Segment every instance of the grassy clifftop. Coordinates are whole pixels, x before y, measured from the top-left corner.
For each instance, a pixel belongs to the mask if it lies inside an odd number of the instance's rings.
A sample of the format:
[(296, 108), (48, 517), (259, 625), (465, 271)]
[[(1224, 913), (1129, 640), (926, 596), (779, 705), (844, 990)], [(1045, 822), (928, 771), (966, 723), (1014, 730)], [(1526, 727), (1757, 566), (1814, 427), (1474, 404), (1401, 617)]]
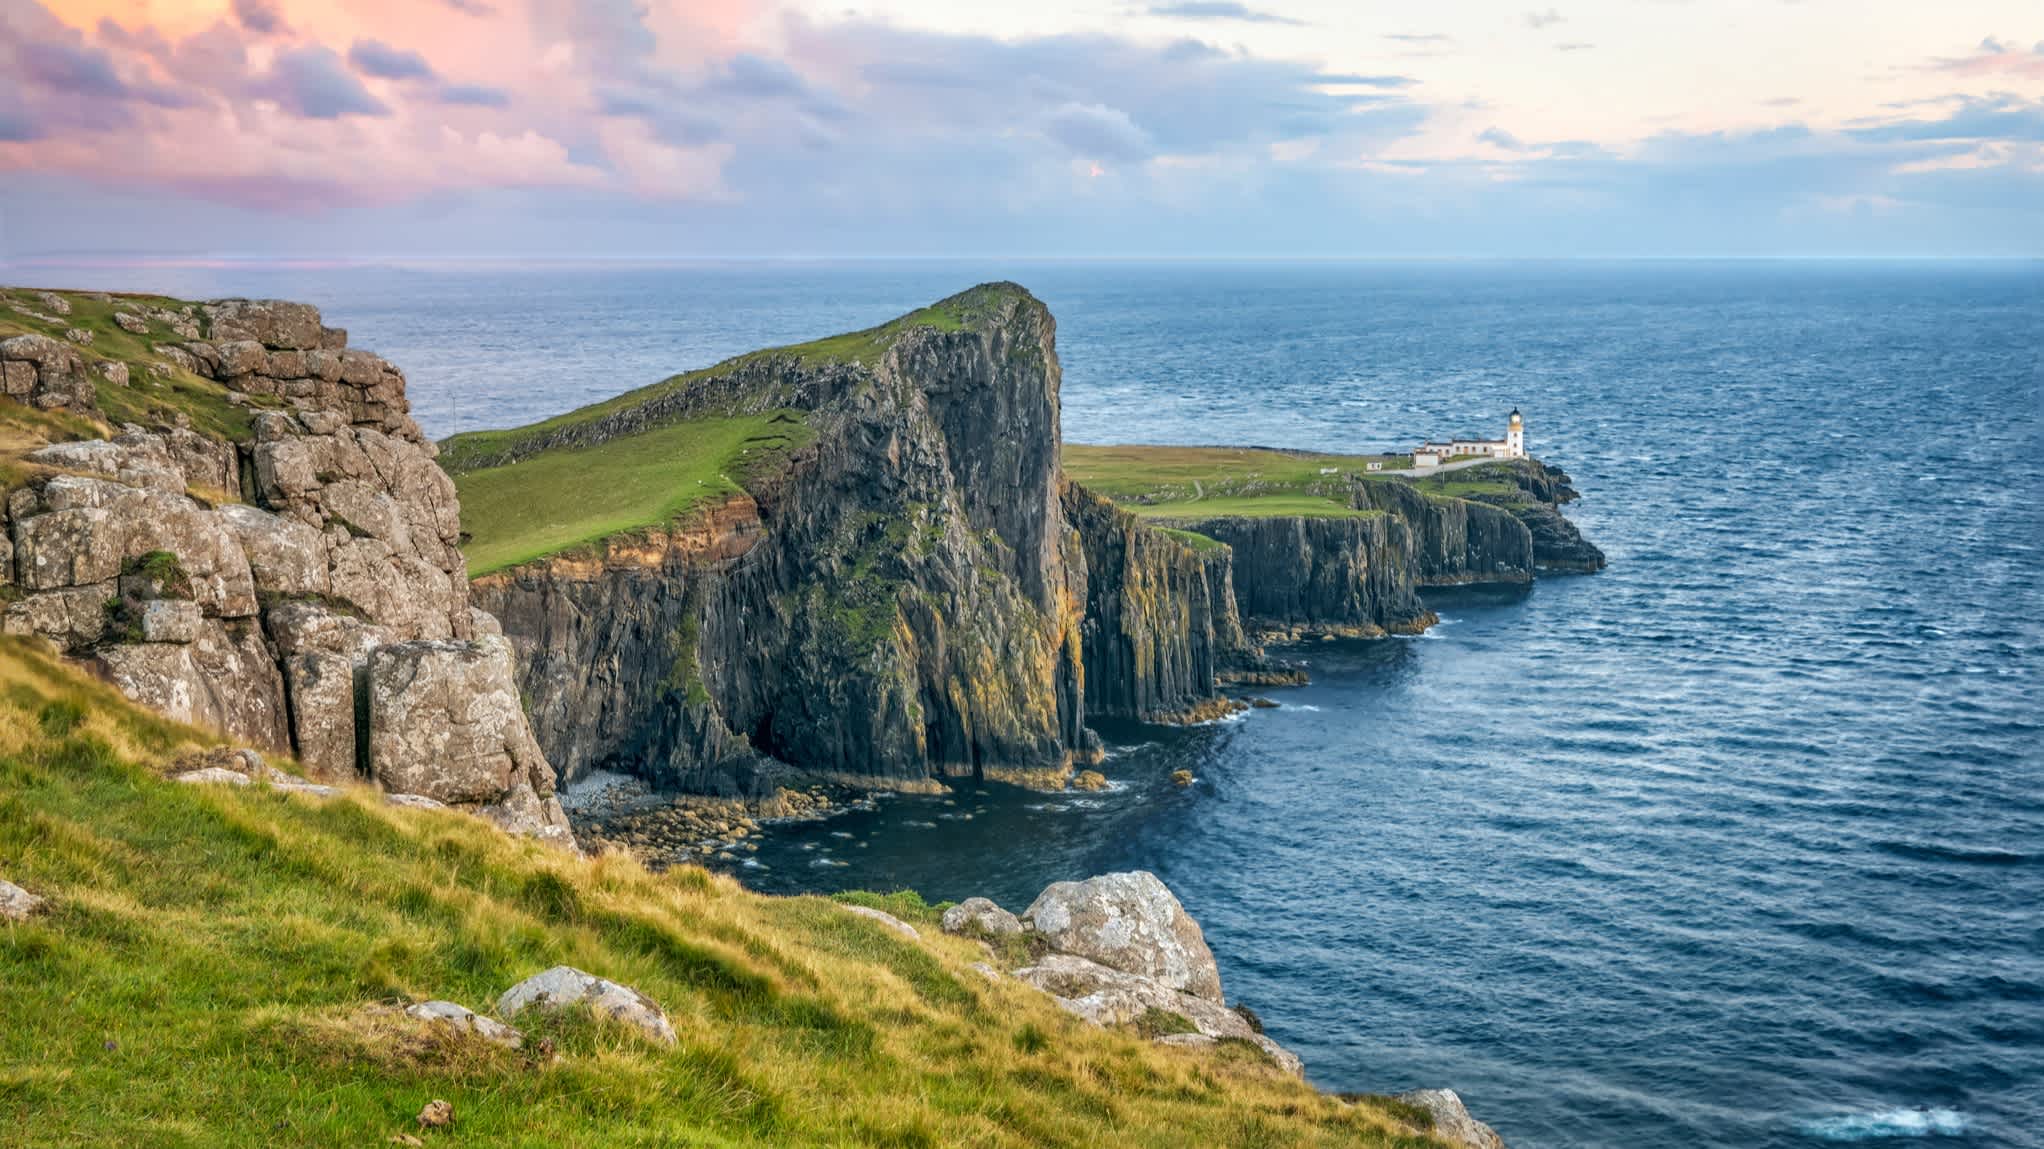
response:
[[(539, 444), (638, 410), (650, 410), (756, 368), (780, 362), (813, 369), (834, 365), (872, 367), (904, 332), (920, 327), (944, 331), (968, 330), (986, 320), (1005, 300), (1028, 295), (1019, 285), (1000, 283), (979, 286), (869, 329), (832, 336), (800, 344), (749, 352), (706, 368), (689, 371), (538, 422), (515, 428), (461, 433), (442, 441), (442, 465), (455, 474), (487, 465), (530, 444)], [(756, 398), (755, 407), (784, 405), (785, 395)], [(651, 422), (681, 421), (691, 416), (683, 415), (671, 420), (654, 417)]]
[(1066, 444), (1062, 452), (1063, 468), (1072, 479), (1145, 519), (1188, 520), (1231, 516), (1358, 517), (1379, 513), (1352, 508), (1347, 495), (1351, 476), (1365, 476), (1368, 462), (1401, 467), (1410, 461), (1402, 457), (1322, 454), (1239, 447), (1101, 446)]
[[(977, 944), (940, 934), (932, 910), (911, 895), (864, 899), (922, 926), (922, 941), (905, 940), (823, 898), (764, 898), (690, 867), (652, 875), (621, 855), (581, 860), (503, 836), (484, 822), (447, 812), (392, 809), (367, 791), (322, 800), (252, 788), (181, 786), (160, 776), (166, 761), (208, 737), (149, 716), (13, 640), (0, 640), (0, 875), (48, 899), (44, 913), (0, 930), (0, 1143), (81, 1146), (375, 1146), (408, 1131), (429, 1098), (453, 1102), (454, 1125), (425, 1133), (426, 1144), (509, 1146), (1436, 1146), (1384, 1108), (1329, 1099), (1282, 1075), (1251, 1050), (1181, 1051), (1082, 1025), (1027, 986), (981, 979)], [(450, 998), (483, 1011), (513, 982), (561, 962), (638, 987), (669, 1011), (681, 1040), (671, 1049), (588, 1019), (518, 1020), (529, 1038), (523, 1052), (453, 1040), (408, 1020), (394, 1007), (420, 998)]]
[[(163, 313), (176, 313), (203, 337), (207, 322), (203, 313), (184, 301), (152, 295), (0, 288), (0, 340), (23, 334), (40, 335), (66, 343), (78, 355), (97, 385), (97, 405), (112, 428), (130, 422), (148, 426), (171, 425), (182, 414), (195, 430), (229, 442), (246, 440), (254, 411), (277, 402), (263, 397), (247, 397), (239, 404), (228, 401), (228, 388), (161, 359), (151, 348), (158, 343), (176, 344), (186, 339), (158, 316)], [(108, 379), (105, 365), (118, 365), (127, 370), (125, 384)], [(129, 331), (114, 320), (117, 312), (140, 322), (141, 331)], [(17, 422), (18, 407), (11, 414), (0, 408), (0, 431)], [(59, 315), (45, 297), (60, 299), (69, 311)], [(89, 342), (80, 342), (66, 333), (89, 335)], [(93, 433), (94, 428), (79, 427), (76, 434)]]

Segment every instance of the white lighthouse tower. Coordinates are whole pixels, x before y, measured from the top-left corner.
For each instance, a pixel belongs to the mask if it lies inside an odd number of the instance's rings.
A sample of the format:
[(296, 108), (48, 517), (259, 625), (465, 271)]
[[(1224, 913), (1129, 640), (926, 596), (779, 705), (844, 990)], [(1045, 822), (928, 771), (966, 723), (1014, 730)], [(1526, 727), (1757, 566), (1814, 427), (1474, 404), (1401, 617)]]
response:
[(1523, 419), (1520, 412), (1516, 407), (1510, 412), (1506, 440), (1506, 458), (1525, 458)]

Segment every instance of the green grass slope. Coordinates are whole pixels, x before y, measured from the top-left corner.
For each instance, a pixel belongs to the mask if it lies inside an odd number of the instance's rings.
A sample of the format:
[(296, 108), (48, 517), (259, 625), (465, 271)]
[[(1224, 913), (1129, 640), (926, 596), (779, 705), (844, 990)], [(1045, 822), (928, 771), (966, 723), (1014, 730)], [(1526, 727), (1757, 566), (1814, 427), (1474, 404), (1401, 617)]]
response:
[(800, 412), (777, 411), (758, 415), (676, 423), (585, 448), (544, 453), (504, 466), (456, 474), (471, 577), (593, 543), (631, 530), (674, 520), (703, 504), (741, 491), (747, 477), (772, 467), (809, 436)]
[(808, 366), (840, 363), (873, 366), (902, 333), (918, 326), (953, 332), (975, 325), (1009, 295), (1023, 293), (1018, 285), (988, 283), (869, 329), (827, 337), (806, 343), (754, 351), (705, 368), (693, 370), (542, 421), (515, 428), (461, 433), (442, 441), (441, 464), (456, 475), (525, 442), (547, 439), (557, 433), (584, 426), (702, 385), (707, 380), (730, 375), (749, 362), (778, 357), (792, 359)]
[[(376, 1146), (417, 1130), (414, 1117), (431, 1098), (453, 1103), (454, 1124), (422, 1133), (426, 1145), (511, 1147), (714, 1146), (1377, 1146), (1436, 1147), (1395, 1104), (1337, 1101), (1281, 1075), (1250, 1050), (1179, 1051), (1081, 1024), (1031, 988), (981, 979), (977, 944), (940, 934), (932, 910), (912, 895), (861, 898), (914, 921), (924, 938), (910, 942), (819, 897), (761, 897), (692, 867), (653, 875), (622, 855), (583, 860), (503, 836), (483, 821), (448, 812), (392, 809), (367, 790), (318, 800), (267, 789), (180, 786), (160, 774), (173, 755), (206, 737), (144, 714), (16, 640), (0, 638), (0, 875), (48, 899), (44, 913), (0, 927), (0, 1144), (28, 1146)], [(633, 985), (666, 1007), (681, 1038), (671, 1049), (585, 1016), (527, 1020), (524, 1052), (472, 1046), (405, 1019), (396, 1007), (425, 997), (454, 999), (483, 1011), (511, 983), (561, 962)]]

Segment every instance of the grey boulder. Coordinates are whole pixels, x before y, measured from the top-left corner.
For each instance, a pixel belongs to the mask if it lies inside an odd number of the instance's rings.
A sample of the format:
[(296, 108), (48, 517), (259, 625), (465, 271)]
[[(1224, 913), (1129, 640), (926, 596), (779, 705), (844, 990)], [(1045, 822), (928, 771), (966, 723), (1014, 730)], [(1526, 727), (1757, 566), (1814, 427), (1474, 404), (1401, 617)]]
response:
[(43, 899), (8, 881), (0, 880), (0, 921), (20, 922), (25, 920), (39, 909), (44, 903)]
[(513, 986), (498, 999), (495, 1012), (509, 1020), (527, 1009), (586, 1008), (596, 1014), (635, 1028), (653, 1041), (673, 1046), (678, 1040), (669, 1018), (657, 1004), (633, 988), (564, 965), (550, 968)]
[(368, 664), (368, 763), (373, 778), (388, 792), (422, 795), (448, 804), (473, 807), (508, 830), (572, 847), (573, 836), (554, 790), (554, 774), (530, 731), (515, 680), (510, 643), (499, 636), (475, 642), (426, 640), (381, 646), (370, 653)]
[(981, 937), (1009, 936), (1021, 933), (1023, 928), (1019, 919), (989, 899), (982, 897), (971, 897), (947, 909), (941, 918), (941, 928), (945, 933)]
[(524, 1035), (518, 1030), (492, 1018), (478, 1014), (455, 1002), (443, 1000), (431, 1000), (408, 1006), (404, 1012), (412, 1018), (445, 1026), (466, 1037), (471, 1037), (513, 1049), (521, 1048)]

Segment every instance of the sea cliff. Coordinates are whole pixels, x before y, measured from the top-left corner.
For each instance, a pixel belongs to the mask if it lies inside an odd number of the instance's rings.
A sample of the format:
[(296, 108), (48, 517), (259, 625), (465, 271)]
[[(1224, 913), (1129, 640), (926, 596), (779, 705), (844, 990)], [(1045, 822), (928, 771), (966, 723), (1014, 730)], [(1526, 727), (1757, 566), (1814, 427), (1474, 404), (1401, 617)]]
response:
[[(1528, 460), (1463, 484), (1483, 500), (1399, 480), (1316, 476), (1308, 514), (1267, 514), (1254, 499), (1190, 503), (1161, 518), (1089, 490), (1061, 465), (1056, 325), (1044, 305), (1016, 284), (987, 284), (872, 330), (742, 357), (525, 428), (451, 438), (443, 456), (472, 505), (486, 496), (520, 509), (552, 460), (585, 468), (634, 467), (657, 437), (691, 427), (710, 432), (770, 413), (793, 429), (774, 451), (739, 449), (693, 483), (706, 493), (682, 510), (481, 573), (475, 601), (503, 621), (542, 747), (567, 779), (601, 769), (636, 774), (679, 790), (769, 802), (782, 786), (824, 780), (871, 788), (929, 789), (962, 775), (1055, 786), (1099, 753), (1092, 720), (1203, 721), (1237, 706), (1223, 687), (1296, 676), (1268, 663), (1261, 642), (1306, 633), (1365, 635), (1415, 631), (1432, 623), (1421, 589), (1470, 582), (1527, 582), (1542, 563), (1541, 523), (1551, 552), (1567, 558), (1566, 477)], [(536, 548), (522, 514), (471, 523), (471, 552), (513, 556)]]

